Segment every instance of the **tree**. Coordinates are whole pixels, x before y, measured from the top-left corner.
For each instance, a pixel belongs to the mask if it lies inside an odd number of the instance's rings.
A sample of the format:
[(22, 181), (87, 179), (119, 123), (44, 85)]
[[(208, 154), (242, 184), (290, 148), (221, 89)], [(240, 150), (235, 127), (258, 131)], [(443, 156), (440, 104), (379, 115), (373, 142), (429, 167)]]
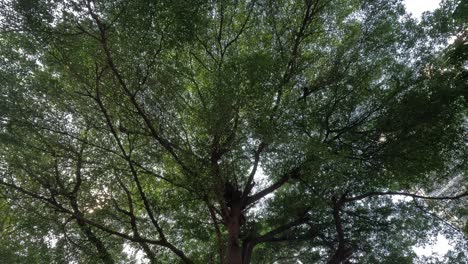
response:
[[(127, 252), (136, 250), (149, 263), (393, 263), (411, 263), (418, 258), (411, 249), (439, 230), (445, 230), (466, 246), (466, 204), (466, 47), (466, 1), (445, 1), (437, 11), (418, 22), (406, 14), (402, 3), (396, 0), (212, 1), (165, 1), (19, 0), (2, 2), (0, 138), (1, 234), (10, 239), (0, 243), (1, 256), (11, 262), (60, 263), (110, 263), (135, 261)], [(462, 263), (465, 250), (451, 252), (450, 260)], [(457, 36), (453, 44), (443, 46), (452, 35)], [(456, 177), (457, 185), (446, 185)]]

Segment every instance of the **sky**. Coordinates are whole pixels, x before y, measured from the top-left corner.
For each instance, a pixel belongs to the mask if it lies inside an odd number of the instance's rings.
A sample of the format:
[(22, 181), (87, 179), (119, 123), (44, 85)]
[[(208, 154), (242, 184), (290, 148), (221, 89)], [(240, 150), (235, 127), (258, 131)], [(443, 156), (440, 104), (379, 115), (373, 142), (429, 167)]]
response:
[(417, 18), (420, 18), (421, 14), (426, 11), (432, 11), (437, 8), (440, 2), (440, 0), (404, 0), (404, 1), (407, 11)]

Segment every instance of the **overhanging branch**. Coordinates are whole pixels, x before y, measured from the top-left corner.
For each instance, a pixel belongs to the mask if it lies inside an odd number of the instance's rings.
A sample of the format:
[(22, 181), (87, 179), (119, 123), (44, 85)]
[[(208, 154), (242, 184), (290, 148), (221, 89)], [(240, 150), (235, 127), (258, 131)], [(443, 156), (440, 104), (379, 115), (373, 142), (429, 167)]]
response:
[(462, 198), (468, 196), (468, 191), (462, 193), (454, 196), (426, 196), (409, 193), (403, 192), (395, 192), (391, 191), (385, 192), (379, 192), (375, 191), (377, 192), (371, 192), (356, 196), (342, 199), (345, 202), (351, 202), (375, 196), (392, 195), (399, 195), (411, 197), (420, 199), (435, 200), (454, 200)]

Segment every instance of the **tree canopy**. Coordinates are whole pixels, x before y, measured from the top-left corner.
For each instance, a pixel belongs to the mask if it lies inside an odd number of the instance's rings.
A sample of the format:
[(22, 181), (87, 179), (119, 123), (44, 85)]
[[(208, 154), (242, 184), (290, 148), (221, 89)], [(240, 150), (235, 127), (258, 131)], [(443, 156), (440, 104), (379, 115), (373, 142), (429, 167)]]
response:
[[(103, 1), (93, 0), (3, 0), (0, 5), (0, 263), (266, 263), (467, 263), (467, 172), (468, 1), (444, 0), (439, 8), (418, 20), (407, 14), (401, 0), (216, 0)], [(457, 244), (442, 258), (418, 257), (412, 249), (433, 239), (440, 232)]]

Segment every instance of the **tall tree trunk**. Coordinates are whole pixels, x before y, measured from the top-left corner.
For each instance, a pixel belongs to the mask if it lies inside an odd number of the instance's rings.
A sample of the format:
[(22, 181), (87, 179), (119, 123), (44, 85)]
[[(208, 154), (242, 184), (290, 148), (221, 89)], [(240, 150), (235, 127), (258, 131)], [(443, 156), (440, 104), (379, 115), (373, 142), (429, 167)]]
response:
[(241, 214), (240, 205), (233, 205), (230, 211), (230, 215), (227, 223), (228, 237), (228, 255), (227, 253), (228, 260), (228, 264), (242, 264), (242, 250), (239, 239), (241, 222)]

